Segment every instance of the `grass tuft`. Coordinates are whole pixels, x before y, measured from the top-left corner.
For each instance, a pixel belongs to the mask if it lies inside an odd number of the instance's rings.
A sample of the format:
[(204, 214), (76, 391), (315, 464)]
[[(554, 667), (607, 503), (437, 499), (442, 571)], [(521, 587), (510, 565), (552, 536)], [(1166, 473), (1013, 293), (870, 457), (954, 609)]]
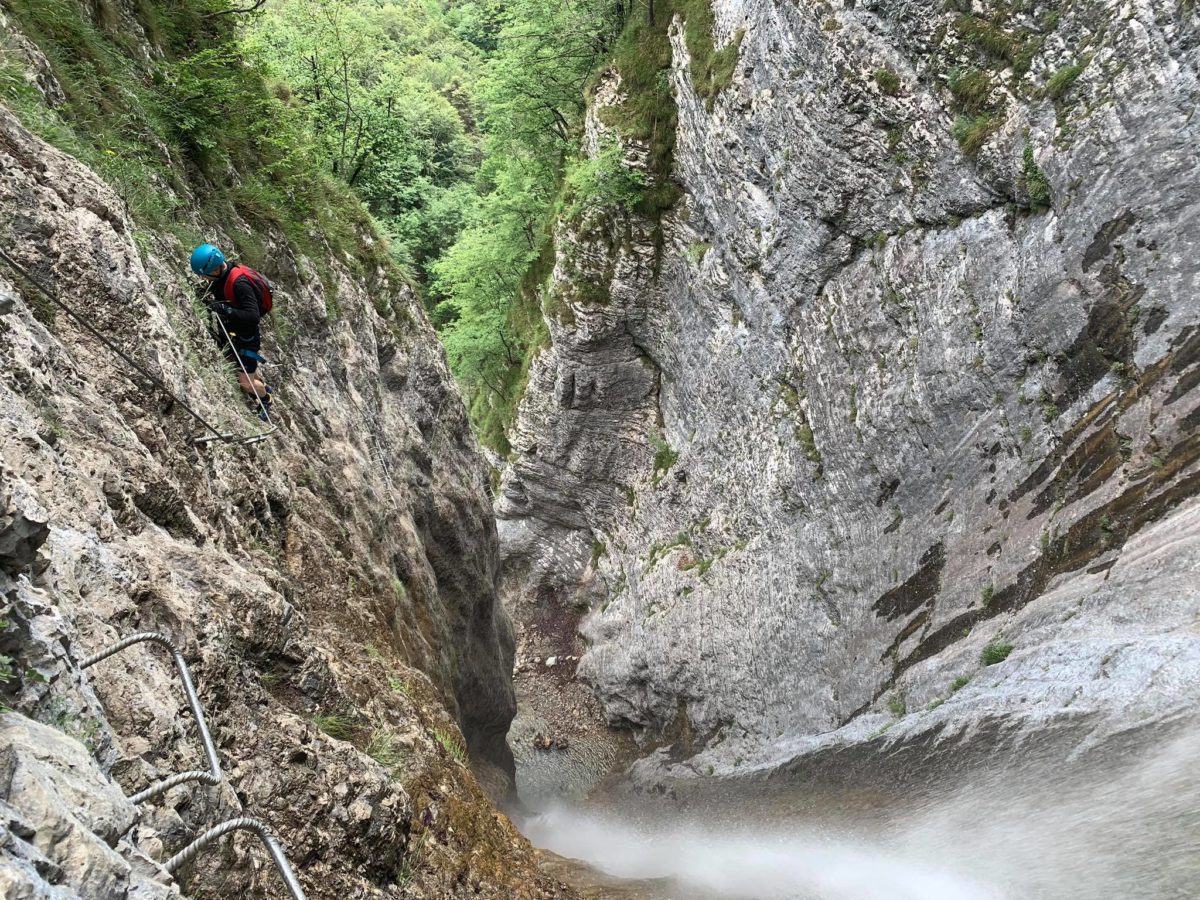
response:
[(1085, 65), (1079, 64), (1074, 64), (1060, 68), (1053, 73), (1047, 81), (1045, 87), (1046, 96), (1055, 100), (1062, 98), (1073, 86), (1083, 71)]
[(652, 480), (656, 486), (672, 467), (678, 459), (679, 453), (670, 447), (665, 437), (655, 432), (651, 432), (648, 436), (649, 440), (655, 451)]
[(899, 76), (894, 72), (887, 68), (878, 68), (873, 72), (873, 77), (877, 85), (884, 94), (891, 96), (895, 96), (901, 93), (902, 86), (902, 82)]
[(1027, 144), (1023, 153), (1022, 179), (1024, 184), (1030, 208), (1035, 211), (1049, 209), (1051, 205), (1051, 195), (1049, 182), (1045, 174), (1036, 163), (1032, 147)]
[(948, 87), (957, 105), (965, 112), (974, 115), (984, 110), (992, 93), (994, 85), (991, 78), (987, 73), (977, 69), (953, 69), (949, 76)]
[(992, 133), (999, 127), (999, 118), (985, 112), (972, 117), (961, 116), (953, 123), (952, 132), (964, 153), (969, 156), (976, 156)]
[(391, 772), (398, 768), (403, 762), (404, 756), (395, 745), (395, 735), (387, 729), (376, 729), (372, 734), (366, 750), (368, 756)]
[(994, 596), (994, 584), (988, 583), (981, 588), (981, 602), (983, 607), (986, 608), (991, 604)]
[(468, 754), (466, 749), (457, 738), (447, 731), (435, 728), (432, 732), (434, 738), (453, 759), (462, 764), (466, 765), (468, 761)]
[(316, 715), (311, 718), (311, 722), (320, 730), (328, 736), (337, 740), (348, 740), (353, 733), (357, 724), (354, 718), (340, 714), (332, 714), (328, 715)]

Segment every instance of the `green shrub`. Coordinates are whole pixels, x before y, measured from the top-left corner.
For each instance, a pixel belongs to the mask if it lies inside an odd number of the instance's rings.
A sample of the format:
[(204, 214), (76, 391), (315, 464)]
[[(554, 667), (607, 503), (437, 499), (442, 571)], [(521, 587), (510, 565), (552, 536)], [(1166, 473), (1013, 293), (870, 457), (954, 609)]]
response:
[(950, 693), (952, 694), (957, 692), (970, 683), (972, 679), (972, 675), (962, 675), (955, 678), (950, 687)]
[(902, 82), (899, 76), (894, 72), (887, 68), (877, 68), (873, 74), (874, 79), (881, 92), (887, 95), (892, 96), (898, 95), (901, 91), (902, 87)]
[(904, 695), (898, 692), (893, 692), (889, 697), (887, 703), (887, 707), (890, 713), (896, 717), (900, 717), (906, 714), (907, 710), (906, 701)]
[(631, 209), (640, 203), (645, 182), (645, 173), (631, 169), (624, 164), (623, 152), (619, 142), (612, 140), (595, 157), (577, 161), (568, 168), (564, 184), (564, 193), (567, 205), (565, 211), (568, 216), (577, 218), (591, 212), (619, 209)]
[(1032, 147), (1027, 144), (1023, 153), (1023, 161), (1022, 176), (1031, 209), (1035, 210), (1048, 209), (1051, 204), (1051, 195), (1049, 183), (1044, 173), (1036, 164)]
[(1013, 650), (1013, 645), (1000, 639), (998, 639), (988, 644), (981, 653), (981, 662), (986, 666), (994, 665), (1004, 661)]

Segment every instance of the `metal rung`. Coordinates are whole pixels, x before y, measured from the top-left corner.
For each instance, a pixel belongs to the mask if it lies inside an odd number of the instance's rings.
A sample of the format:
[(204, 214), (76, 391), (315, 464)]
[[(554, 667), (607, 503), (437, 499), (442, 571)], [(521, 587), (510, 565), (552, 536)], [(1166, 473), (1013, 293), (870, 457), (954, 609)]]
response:
[(232, 433), (221, 433), (219, 434), (196, 438), (193, 441), (194, 444), (207, 444), (219, 441), (226, 442), (240, 437)]
[(197, 724), (205, 756), (209, 766), (209, 771), (189, 771), (172, 776), (136, 794), (131, 800), (136, 804), (156, 796), (175, 786), (190, 781), (202, 781), (211, 785), (219, 785), (222, 775), (219, 761), (188, 666), (179, 650), (165, 635), (155, 632), (144, 632), (133, 635), (86, 659), (81, 664), (81, 668), (85, 669), (138, 643), (149, 642), (163, 645), (172, 655), (190, 707)]
[(225, 822), (209, 830), (165, 863), (166, 870), (173, 874), (207, 846), (226, 834), (236, 830), (249, 830), (257, 834), (267, 848), (293, 900), (307, 900), (305, 895), (281, 847), (265, 824), (254, 818), (237, 818)]
[(268, 430), (262, 433), (242, 439), (239, 443), (243, 445), (248, 445), (264, 441), (278, 430), (278, 426), (272, 425)]
[[(82, 661), (81, 668), (86, 669), (136, 644), (144, 642), (158, 643), (171, 651), (190, 706), (197, 723), (205, 755), (210, 767), (208, 771), (193, 770), (176, 774), (133, 796), (131, 802), (138, 804), (181, 784), (193, 781), (199, 781), (214, 785), (221, 783), (221, 769), (215, 748), (188, 667), (179, 650), (165, 635), (155, 632), (144, 632), (130, 636)], [(256, 833), (267, 848), (293, 900), (307, 900), (282, 848), (264, 823), (254, 818), (237, 818), (212, 828), (166, 862), (164, 868), (172, 874), (207, 846), (229, 832), (241, 829), (250, 830)]]

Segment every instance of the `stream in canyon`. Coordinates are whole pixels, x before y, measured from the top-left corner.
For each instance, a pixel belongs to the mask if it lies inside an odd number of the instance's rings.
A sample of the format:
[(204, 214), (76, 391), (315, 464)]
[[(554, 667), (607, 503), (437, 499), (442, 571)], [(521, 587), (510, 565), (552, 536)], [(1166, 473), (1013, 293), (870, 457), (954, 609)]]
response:
[(945, 777), (952, 786), (914, 798), (900, 784), (887, 796), (830, 793), (817, 802), (782, 785), (746, 803), (731, 802), (727, 788), (718, 799), (693, 799), (681, 810), (606, 801), (603, 806), (555, 804), (526, 819), (521, 827), (534, 844), (565, 859), (555, 860), (560, 875), (578, 886), (585, 897), (654, 900), (1103, 900), (1200, 897), (1200, 774), (1195, 763), (1200, 746), (1200, 727), (1123, 750), (1089, 755), (1085, 765), (1064, 757), (1061, 768), (1038, 765), (1037, 771), (1023, 771), (1020, 759), (1007, 752), (990, 771)]

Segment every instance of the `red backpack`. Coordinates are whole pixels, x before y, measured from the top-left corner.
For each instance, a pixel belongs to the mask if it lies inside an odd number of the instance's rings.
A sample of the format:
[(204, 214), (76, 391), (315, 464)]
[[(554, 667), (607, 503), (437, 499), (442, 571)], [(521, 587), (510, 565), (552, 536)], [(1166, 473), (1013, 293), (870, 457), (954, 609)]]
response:
[(256, 289), (260, 299), (260, 315), (270, 314), (273, 305), (271, 287), (269, 281), (257, 271), (245, 266), (236, 265), (232, 269), (224, 284), (224, 295), (226, 302), (236, 307), (236, 301), (234, 297), (234, 285), (238, 278), (245, 276), (249, 279)]

